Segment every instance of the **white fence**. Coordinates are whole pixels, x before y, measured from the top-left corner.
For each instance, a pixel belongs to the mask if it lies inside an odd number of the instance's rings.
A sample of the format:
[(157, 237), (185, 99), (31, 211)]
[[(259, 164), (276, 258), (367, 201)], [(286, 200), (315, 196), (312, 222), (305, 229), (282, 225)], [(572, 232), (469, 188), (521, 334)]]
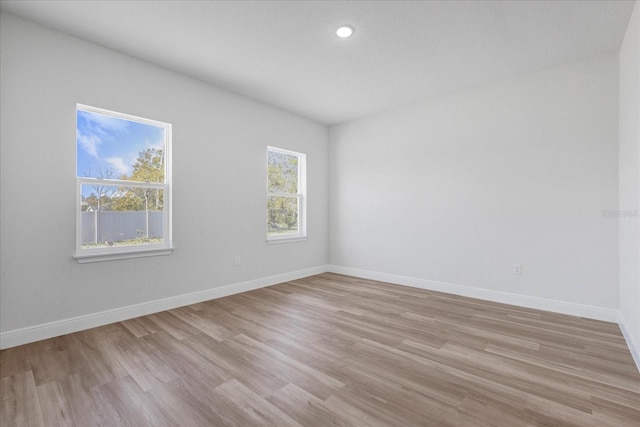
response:
[[(138, 238), (163, 238), (163, 211), (101, 211), (99, 212), (82, 212), (82, 244), (88, 244), (109, 241), (117, 242), (120, 241), (132, 240)], [(96, 225), (98, 231), (96, 240)]]

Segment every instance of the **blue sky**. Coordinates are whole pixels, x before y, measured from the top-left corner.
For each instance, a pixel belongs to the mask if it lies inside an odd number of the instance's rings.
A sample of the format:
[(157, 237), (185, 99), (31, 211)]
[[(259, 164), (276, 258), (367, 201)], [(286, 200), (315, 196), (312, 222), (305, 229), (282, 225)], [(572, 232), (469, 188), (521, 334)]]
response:
[(162, 149), (164, 142), (164, 128), (88, 111), (77, 110), (77, 177), (107, 178), (106, 171), (111, 171), (113, 179), (120, 179), (124, 173), (129, 175), (140, 151), (150, 148)]

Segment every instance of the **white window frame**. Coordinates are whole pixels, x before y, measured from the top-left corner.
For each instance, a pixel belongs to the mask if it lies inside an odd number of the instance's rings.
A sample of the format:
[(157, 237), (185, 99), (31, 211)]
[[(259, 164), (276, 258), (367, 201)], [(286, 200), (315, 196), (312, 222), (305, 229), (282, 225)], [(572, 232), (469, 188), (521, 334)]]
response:
[[(269, 235), (268, 229), (266, 230), (267, 234), (266, 240), (270, 244), (284, 243), (302, 241), (307, 240), (306, 201), (307, 184), (306, 173), (306, 154), (289, 150), (268, 146), (266, 152), (267, 158), (265, 163), (267, 167), (266, 175), (267, 183), (267, 192), (265, 202), (265, 212), (268, 217), (268, 201), (269, 197), (296, 197), (298, 204), (298, 232), (285, 234)], [(290, 193), (270, 192), (268, 188), (268, 153), (271, 151), (298, 157), (298, 193)]]
[[(103, 179), (78, 177), (76, 172), (76, 247), (74, 258), (80, 263), (96, 262), (123, 259), (163, 255), (167, 255), (173, 252), (172, 239), (172, 203), (171, 152), (172, 128), (171, 124), (127, 114), (81, 104), (76, 104), (76, 118), (78, 111), (92, 112), (163, 128), (164, 132), (164, 146), (163, 151), (165, 172), (164, 170), (165, 183), (157, 183), (111, 179)], [(154, 188), (163, 190), (163, 243), (149, 243), (125, 246), (82, 248), (82, 214), (81, 209), (83, 185), (97, 185), (122, 186), (140, 188)], [(77, 160), (75, 165), (77, 169)]]

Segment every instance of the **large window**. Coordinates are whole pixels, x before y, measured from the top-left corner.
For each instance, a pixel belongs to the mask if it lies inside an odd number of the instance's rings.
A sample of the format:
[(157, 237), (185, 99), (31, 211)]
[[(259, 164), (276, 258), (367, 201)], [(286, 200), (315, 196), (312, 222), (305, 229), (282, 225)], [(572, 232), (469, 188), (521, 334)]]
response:
[(273, 147), (268, 147), (267, 154), (267, 240), (273, 243), (290, 241), (302, 239), (306, 237), (305, 209), (306, 205), (305, 195), (306, 191), (306, 155)]
[(98, 261), (169, 253), (171, 249), (171, 189), (170, 171), (171, 125), (156, 121), (77, 104), (76, 117), (76, 144), (77, 208), (76, 257), (79, 262)]

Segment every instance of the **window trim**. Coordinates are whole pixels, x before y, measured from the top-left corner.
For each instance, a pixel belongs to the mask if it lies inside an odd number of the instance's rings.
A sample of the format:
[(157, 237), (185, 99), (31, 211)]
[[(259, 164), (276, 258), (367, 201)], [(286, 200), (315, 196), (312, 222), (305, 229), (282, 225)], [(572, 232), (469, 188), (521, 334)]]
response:
[[(76, 186), (75, 190), (76, 208), (76, 247), (73, 256), (78, 263), (85, 263), (144, 257), (166, 255), (173, 253), (172, 226), (172, 197), (171, 156), (172, 125), (168, 123), (81, 104), (76, 104), (76, 121), (78, 111), (85, 111), (164, 128), (164, 145), (163, 149), (164, 161), (164, 183), (160, 183), (79, 177), (76, 171)], [(125, 246), (90, 248), (82, 248), (82, 184), (87, 185), (103, 184), (107, 185), (163, 189), (163, 242)], [(77, 168), (77, 158), (74, 166)], [(76, 145), (76, 156), (78, 150)]]
[[(296, 197), (298, 200), (298, 232), (278, 235), (269, 235), (268, 228), (266, 234), (266, 240), (268, 244), (275, 244), (305, 241), (307, 238), (306, 201), (307, 185), (306, 154), (276, 147), (271, 146), (267, 146), (266, 156), (267, 155), (266, 163), (267, 169), (266, 173), (267, 183), (267, 188), (265, 202), (265, 212), (268, 217), (268, 201), (269, 197)], [(298, 193), (269, 192), (268, 185), (268, 153), (271, 151), (298, 157)]]

